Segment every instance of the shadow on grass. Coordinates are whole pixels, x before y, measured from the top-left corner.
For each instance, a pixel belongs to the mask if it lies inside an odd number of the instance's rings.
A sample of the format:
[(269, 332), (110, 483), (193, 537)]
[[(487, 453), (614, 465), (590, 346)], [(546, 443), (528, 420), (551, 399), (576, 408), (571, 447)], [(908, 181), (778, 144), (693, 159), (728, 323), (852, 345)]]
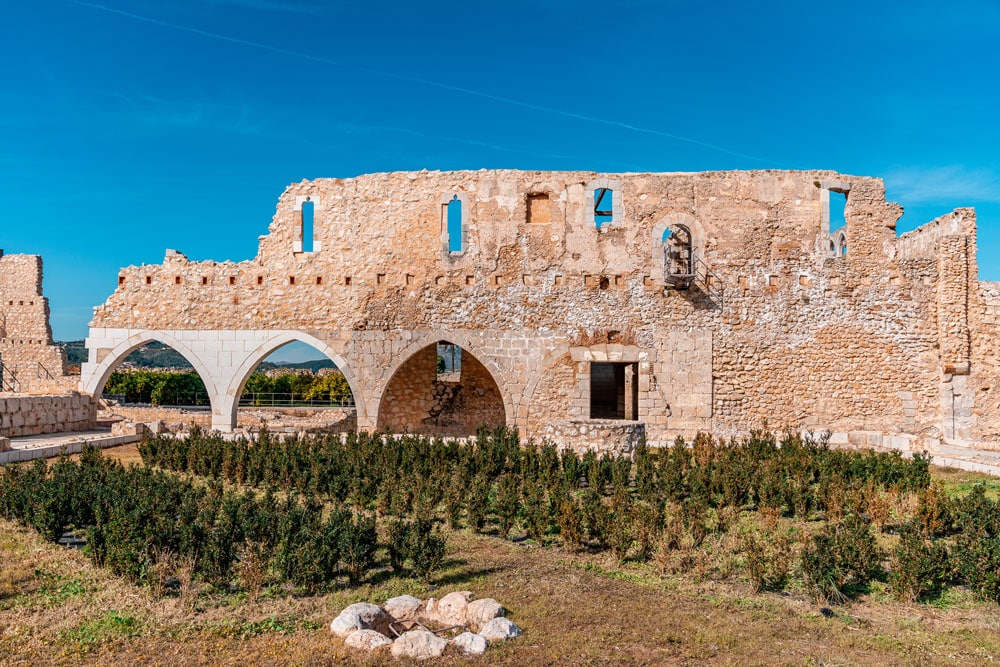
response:
[[(452, 558), (444, 560), (436, 570), (439, 575), (431, 577), (431, 582), (436, 586), (444, 586), (463, 583), (491, 575), (500, 570), (494, 567), (474, 569), (467, 569), (468, 561), (463, 559)], [(394, 579), (406, 579), (414, 576), (412, 572), (396, 572), (390, 567), (383, 567), (370, 574), (363, 582), (369, 585), (376, 586), (384, 584)]]

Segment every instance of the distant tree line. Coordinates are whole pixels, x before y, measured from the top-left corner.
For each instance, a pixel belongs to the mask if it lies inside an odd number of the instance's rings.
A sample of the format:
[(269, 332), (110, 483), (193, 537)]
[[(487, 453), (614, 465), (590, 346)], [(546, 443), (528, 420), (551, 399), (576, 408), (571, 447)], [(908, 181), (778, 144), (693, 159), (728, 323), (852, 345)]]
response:
[[(103, 394), (123, 396), (125, 402), (159, 405), (209, 405), (208, 393), (200, 376), (194, 371), (171, 371), (136, 369), (123, 369), (111, 373)], [(242, 395), (252, 397), (258, 405), (267, 405), (276, 395), (286, 402), (316, 400), (320, 401), (347, 402), (352, 398), (350, 388), (342, 373), (334, 372), (320, 376), (309, 373), (299, 373), (291, 372), (269, 375), (259, 370), (250, 375)]]

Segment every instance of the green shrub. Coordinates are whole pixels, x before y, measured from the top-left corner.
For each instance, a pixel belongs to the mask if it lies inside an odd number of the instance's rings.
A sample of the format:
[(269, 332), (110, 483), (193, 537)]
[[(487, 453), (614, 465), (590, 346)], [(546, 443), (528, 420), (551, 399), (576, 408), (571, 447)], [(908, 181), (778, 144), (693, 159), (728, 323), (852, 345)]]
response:
[(356, 583), (362, 580), (375, 561), (375, 553), (378, 546), (377, 540), (376, 523), (373, 516), (356, 515), (352, 518), (338, 518), (340, 525), (337, 545), (340, 556), (352, 583)]
[(425, 580), (429, 579), (431, 573), (440, 567), (446, 551), (446, 540), (432, 519), (401, 520), (396, 521), (390, 526), (388, 547), (390, 562), (394, 570), (398, 572), (408, 571)]
[(850, 596), (859, 588), (868, 584), (881, 568), (881, 553), (872, 534), (870, 521), (858, 514), (850, 514), (839, 524), (828, 524), (807, 543), (802, 552), (802, 572), (807, 588), (817, 601), (838, 601)]
[(747, 575), (750, 581), (752, 591), (756, 593), (766, 590), (780, 591), (785, 587), (789, 574), (791, 554), (791, 540), (788, 534), (750, 529), (740, 537), (739, 545)]
[(903, 524), (900, 528), (900, 541), (892, 554), (888, 583), (890, 589), (898, 600), (912, 602), (928, 595), (933, 596), (939, 593), (952, 576), (952, 569), (947, 548), (944, 544), (927, 539), (921, 524), (917, 519)]
[(516, 524), (521, 507), (521, 493), (519, 476), (512, 473), (505, 473), (496, 482), (493, 497), (493, 511), (497, 519), (498, 530), (502, 538), (507, 539), (511, 530)]
[(541, 545), (550, 527), (552, 519), (552, 503), (546, 495), (545, 483), (539, 480), (524, 485), (522, 493), (523, 510), (528, 536), (536, 542)]
[(580, 510), (570, 495), (566, 496), (559, 503), (557, 507), (556, 521), (559, 527), (560, 537), (564, 547), (572, 551), (578, 550), (584, 540), (584, 525)]
[(953, 551), (953, 558), (958, 572), (962, 580), (967, 583), (978, 598), (985, 600), (1000, 603), (1000, 536), (970, 535), (961, 535), (956, 542)]

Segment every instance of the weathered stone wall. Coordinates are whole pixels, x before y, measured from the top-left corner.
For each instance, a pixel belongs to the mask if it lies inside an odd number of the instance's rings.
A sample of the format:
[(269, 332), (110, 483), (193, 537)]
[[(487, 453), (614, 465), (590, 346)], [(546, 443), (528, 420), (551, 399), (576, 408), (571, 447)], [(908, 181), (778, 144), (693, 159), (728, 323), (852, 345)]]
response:
[[(240, 408), (238, 415), (238, 427), (254, 432), (264, 425), (275, 432), (314, 430), (346, 430), (356, 427), (352, 410), (339, 408), (312, 409), (308, 408), (254, 408)], [(170, 431), (185, 430), (193, 425), (208, 429), (212, 427), (212, 413), (207, 410), (198, 410), (187, 408), (174, 408), (158, 406), (111, 405), (99, 416), (110, 419), (118, 418), (135, 423), (146, 423), (162, 421)]]
[(591, 450), (599, 454), (610, 453), (631, 454), (645, 438), (645, 426), (644, 422), (614, 420), (586, 419), (586, 420), (554, 421), (546, 423), (535, 434), (540, 440), (550, 442), (560, 449), (568, 449), (580, 454)]
[(66, 359), (64, 349), (53, 344), (50, 326), (48, 301), (42, 294), (42, 260), (40, 256), (19, 254), (4, 255), (0, 249), (0, 361), (5, 369), (3, 386), (0, 390), (34, 393), (61, 392), (76, 384), (76, 379), (66, 380)]
[(0, 436), (11, 437), (70, 431), (81, 431), (94, 429), (96, 421), (96, 404), (90, 395), (73, 393), (69, 395), (35, 396), (0, 396)]
[[(305, 340), (330, 356), (345, 373), (357, 401), (359, 427), (419, 428), (437, 407), (431, 353), (423, 351), (439, 339), (454, 342), (496, 383), (505, 422), (539, 436), (549, 424), (589, 419), (591, 363), (628, 363), (640, 421), (652, 443), (663, 443), (704, 428), (734, 434), (761, 425), (847, 432), (931, 433), (960, 438), (990, 437), (999, 430), (967, 385), (1000, 379), (987, 331), (995, 311), (982, 304), (977, 276), (974, 212), (963, 208), (897, 240), (898, 206), (885, 201), (883, 181), (825, 171), (779, 171), (639, 174), (485, 171), (475, 172), (412, 172), (305, 181), (287, 187), (255, 259), (240, 263), (192, 262), (170, 250), (162, 265), (124, 268), (116, 292), (95, 312), (83, 387), (98, 392), (109, 369), (136, 344), (152, 338), (180, 346), (214, 389), (213, 424), (223, 428), (235, 424), (234, 400), (255, 362), (289, 339)], [(691, 234), (695, 267), (687, 289), (666, 274), (664, 231), (683, 225)], [(829, 251), (829, 191), (846, 192), (846, 256)], [(461, 251), (449, 252), (447, 205), (461, 201)], [(611, 223), (594, 224), (594, 192), (611, 188)], [(304, 203), (314, 206), (314, 239), (302, 239)]]

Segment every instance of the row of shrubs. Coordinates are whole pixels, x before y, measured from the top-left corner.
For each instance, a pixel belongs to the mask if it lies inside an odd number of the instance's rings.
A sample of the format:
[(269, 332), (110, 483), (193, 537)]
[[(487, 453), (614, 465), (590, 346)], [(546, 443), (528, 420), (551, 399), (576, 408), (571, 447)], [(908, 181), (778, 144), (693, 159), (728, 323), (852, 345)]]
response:
[[(357, 433), (278, 438), (263, 430), (257, 443), (196, 432), (185, 438), (151, 437), (139, 446), (146, 468), (125, 469), (88, 452), (79, 467), (67, 461), (8, 469), (0, 480), (0, 509), (54, 538), (67, 526), (86, 526), (94, 558), (135, 579), (150, 578), (162, 552), (194, 558), (198, 577), (221, 584), (236, 575), (245, 585), (268, 574), (314, 591), (340, 572), (359, 581), (376, 561), (375, 515), (384, 517), (385, 555), (393, 569), (428, 576), (442, 561), (445, 546), (436, 524), (502, 535), (523, 534), (540, 544), (559, 543), (572, 550), (610, 551), (621, 561), (655, 559), (663, 568), (692, 569), (702, 553), (724, 542), (755, 589), (781, 590), (794, 572), (817, 599), (836, 599), (865, 590), (874, 579), (885, 581), (900, 599), (920, 599), (956, 584), (967, 585), (983, 599), (1000, 600), (1000, 507), (979, 489), (961, 499), (950, 499), (939, 485), (930, 485), (928, 457), (830, 449), (825, 443), (789, 433), (780, 439), (761, 431), (741, 441), (724, 442), (705, 436), (661, 450), (638, 449), (632, 457), (584, 455), (519, 441), (515, 431), (481, 431), (474, 441), (464, 444), (418, 436)], [(223, 491), (222, 481), (258, 492)]]
[[(664, 558), (687, 547), (698, 548), (710, 534), (723, 534), (738, 524), (739, 514), (753, 509), (798, 520), (822, 519), (825, 524), (793, 535), (744, 529), (735, 549), (756, 589), (784, 587), (795, 561), (805, 586), (818, 598), (837, 598), (865, 589), (874, 578), (886, 580), (900, 598), (913, 599), (940, 591), (944, 585), (968, 583), (983, 598), (996, 599), (1000, 593), (989, 574), (1000, 564), (990, 550), (998, 532), (990, 514), (997, 506), (980, 494), (950, 501), (937, 486), (929, 486), (929, 457), (902, 458), (898, 453), (834, 450), (823, 442), (788, 433), (780, 439), (762, 430), (743, 440), (726, 442), (702, 434), (691, 444), (652, 451), (641, 446), (632, 458), (576, 454), (546, 445), (521, 444), (515, 431), (481, 431), (473, 443), (462, 444), (419, 436), (358, 433), (277, 438), (263, 431), (258, 442), (231, 440), (196, 432), (187, 438), (158, 437), (147, 440), (140, 449), (146, 463), (238, 484), (272, 485), (389, 516), (417, 516), (422, 522), (436, 517), (452, 526), (507, 536), (520, 531), (540, 544), (557, 541), (570, 549), (611, 550), (619, 560)], [(918, 494), (917, 515), (890, 522), (888, 498)], [(899, 547), (886, 554), (878, 547), (876, 533), (890, 530), (900, 533)]]
[[(5, 516), (33, 528), (50, 540), (57, 540), (68, 529), (85, 529), (87, 550), (92, 560), (134, 581), (145, 581), (156, 585), (186, 562), (192, 577), (224, 588), (236, 580), (253, 592), (269, 580), (286, 581), (312, 593), (345, 574), (353, 583), (365, 578), (376, 563), (378, 544), (375, 518), (370, 514), (326, 507), (313, 495), (242, 492), (225, 489), (219, 480), (205, 483), (141, 466), (126, 467), (102, 456), (97, 449), (86, 449), (77, 463), (65, 457), (50, 465), (40, 460), (29, 466), (8, 466), (0, 470), (0, 510)], [(425, 576), (440, 564), (445, 544), (439, 529), (427, 524), (400, 520), (391, 535), (398, 542), (387, 546), (396, 571), (411, 570)]]
[(520, 442), (516, 430), (481, 430), (472, 442), (463, 443), (422, 436), (358, 433), (276, 437), (262, 429), (256, 442), (245, 438), (230, 440), (195, 430), (189, 437), (153, 436), (139, 447), (145, 464), (250, 486), (274, 486), (322, 496), (331, 501), (351, 503), (356, 509), (405, 516), (443, 506), (447, 516), (457, 518), (464, 512), (469, 523), (477, 526), (492, 497), (500, 522), (511, 524), (526, 517), (511, 513), (516, 506), (562, 501), (585, 490), (600, 497), (627, 497), (660, 505), (669, 500), (714, 508), (779, 508), (784, 515), (804, 519), (842, 503), (849, 491), (873, 488), (901, 493), (920, 490), (929, 484), (929, 457), (904, 458), (897, 452), (831, 450), (825, 442), (790, 433), (781, 438), (762, 430), (740, 440), (723, 441), (701, 433), (692, 444), (653, 450), (641, 446), (631, 457), (584, 455), (546, 445)]

